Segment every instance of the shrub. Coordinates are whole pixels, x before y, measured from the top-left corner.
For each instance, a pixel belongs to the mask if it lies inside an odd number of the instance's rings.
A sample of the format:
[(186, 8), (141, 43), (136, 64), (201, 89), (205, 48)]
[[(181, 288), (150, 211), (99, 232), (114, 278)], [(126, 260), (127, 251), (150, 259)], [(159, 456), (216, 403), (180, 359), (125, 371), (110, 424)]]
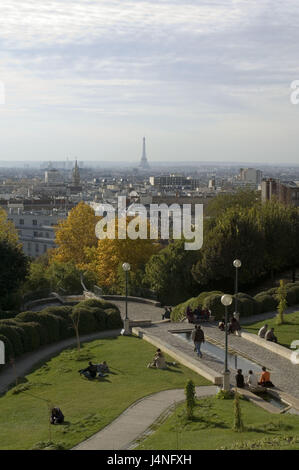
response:
[(218, 294), (222, 295), (223, 293), (220, 291), (212, 291), (210, 292), (203, 292), (196, 297), (191, 298), (184, 302), (174, 307), (171, 314), (171, 321), (175, 322), (179, 322), (185, 315), (188, 305), (193, 310), (196, 308), (202, 308), (204, 304), (205, 299), (209, 296), (213, 294)]
[[(221, 300), (222, 294), (213, 294), (207, 297), (206, 296), (203, 307), (208, 309), (211, 310), (213, 317), (214, 315), (216, 320), (219, 320), (223, 318), (225, 314), (225, 308), (221, 302)], [(232, 303), (228, 308), (228, 314), (232, 314), (234, 310), (234, 303)]]
[(189, 380), (186, 385), (185, 389), (186, 401), (186, 405), (187, 419), (192, 420), (193, 418), (193, 412), (196, 402), (195, 386), (193, 381)]
[(0, 323), (0, 336), (4, 336), (8, 339), (12, 346), (13, 353), (13, 357), (15, 357), (21, 355), (24, 351), (24, 349), (22, 339), (20, 332), (16, 326), (12, 324), (5, 324), (6, 320), (1, 320)]
[(276, 299), (272, 296), (268, 294), (262, 293), (258, 294), (254, 298), (258, 303), (260, 306), (260, 312), (262, 313), (276, 310), (278, 303), (277, 299)]
[[(293, 286), (287, 289), (287, 299), (289, 305), (293, 305), (290, 302), (291, 299), (288, 296), (288, 293), (292, 293), (292, 295), (294, 295), (295, 302), (293, 303), (299, 303), (299, 286)], [(288, 299), (289, 298), (289, 301)]]
[(40, 332), (41, 344), (46, 344), (60, 340), (59, 329), (60, 331), (59, 318), (54, 315), (49, 314), (42, 311), (36, 312), (26, 311), (28, 312), (23, 312), (17, 315), (16, 318), (17, 321), (26, 322), (36, 322), (40, 325), (39, 332)]
[(110, 308), (105, 310), (106, 316), (107, 314), (106, 321), (106, 328), (109, 329), (115, 329), (122, 328), (123, 324), (120, 313), (117, 307), (113, 307), (115, 308)]
[(240, 398), (238, 393), (235, 393), (234, 404), (234, 421), (233, 430), (238, 432), (242, 432), (244, 429), (244, 427), (242, 419), (241, 409), (240, 402)]
[(86, 306), (80, 306), (81, 302), (74, 307), (71, 315), (74, 316), (78, 316), (79, 314), (79, 333), (82, 334), (87, 334), (93, 332), (97, 330), (97, 321), (93, 311), (94, 310), (93, 308), (89, 308)]
[(259, 305), (257, 301), (253, 298), (247, 294), (239, 293), (238, 295), (237, 293), (238, 303), (238, 311), (241, 317), (246, 316), (250, 316), (255, 314), (260, 313)]
[[(297, 298), (297, 291), (299, 296), (299, 290), (297, 287), (294, 287), (292, 288), (287, 289), (286, 294), (286, 299), (287, 303), (289, 306), (294, 305), (296, 304)], [(298, 291), (296, 290), (298, 289)]]

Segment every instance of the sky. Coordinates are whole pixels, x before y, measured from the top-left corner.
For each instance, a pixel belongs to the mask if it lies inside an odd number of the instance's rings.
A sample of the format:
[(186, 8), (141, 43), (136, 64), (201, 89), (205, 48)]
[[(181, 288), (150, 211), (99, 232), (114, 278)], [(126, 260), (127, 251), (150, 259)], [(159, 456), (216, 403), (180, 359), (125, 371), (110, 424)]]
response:
[(299, 163), (299, 105), (290, 103), (291, 82), (299, 79), (299, 0), (149, 0), (0, 0), (0, 101), (5, 88), (5, 102), (0, 102), (0, 121), (1, 125), (0, 160), (16, 160), (21, 161), (78, 159), (82, 161), (140, 161), (142, 149), (142, 136), (146, 137), (149, 162), (220, 161), (263, 163)]

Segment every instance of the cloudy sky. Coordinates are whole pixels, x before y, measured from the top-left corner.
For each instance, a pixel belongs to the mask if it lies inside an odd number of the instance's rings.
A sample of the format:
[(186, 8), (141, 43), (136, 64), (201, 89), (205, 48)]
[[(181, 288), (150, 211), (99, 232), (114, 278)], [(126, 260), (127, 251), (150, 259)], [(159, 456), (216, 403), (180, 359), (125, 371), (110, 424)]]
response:
[(223, 161), (282, 162), (299, 163), (299, 107), (290, 103), (290, 83), (299, 78), (299, 0), (149, 0), (0, 0), (0, 41), (1, 47), (0, 80), (5, 86), (5, 104), (0, 104), (1, 133), (0, 146), (0, 160), (60, 160), (77, 156), (80, 160), (138, 161), (141, 155), (142, 136), (146, 135), (149, 161)]

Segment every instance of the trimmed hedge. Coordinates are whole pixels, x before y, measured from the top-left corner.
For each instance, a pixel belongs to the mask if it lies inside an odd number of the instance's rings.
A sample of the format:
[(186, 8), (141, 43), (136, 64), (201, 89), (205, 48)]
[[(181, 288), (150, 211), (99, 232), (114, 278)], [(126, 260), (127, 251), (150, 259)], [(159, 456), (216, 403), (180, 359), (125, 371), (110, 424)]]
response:
[(79, 329), (80, 334), (86, 334), (107, 329), (114, 329), (121, 328), (123, 324), (119, 310), (114, 304), (96, 299), (88, 299), (90, 300), (80, 302), (73, 307), (66, 306), (58, 307), (48, 307), (39, 312), (27, 311), (20, 313), (13, 318), (0, 320), (0, 339), (5, 343), (6, 353), (6, 363), (12, 358), (19, 356), (24, 353), (32, 351), (43, 345), (55, 342), (75, 335), (71, 315), (76, 315), (80, 314)]
[(219, 294), (223, 295), (224, 294), (220, 291), (215, 291), (211, 292), (203, 292), (196, 297), (191, 298), (184, 302), (174, 307), (171, 314), (171, 321), (177, 322), (181, 321), (184, 317), (188, 306), (193, 310), (196, 308), (202, 308), (206, 297), (207, 297), (213, 294)]
[[(276, 310), (278, 306), (278, 301), (277, 288), (271, 288), (258, 294), (253, 297), (244, 293), (238, 293), (238, 311), (241, 317), (259, 314)], [(198, 297), (194, 297), (174, 307), (171, 316), (171, 321), (178, 322), (184, 318), (188, 305), (193, 310), (197, 307), (202, 308), (202, 307), (210, 309), (217, 320), (222, 318), (224, 316), (225, 310), (221, 302), (221, 297), (223, 293), (219, 291), (213, 291), (211, 292), (203, 292)], [(286, 298), (288, 306), (291, 306), (299, 303), (299, 282), (286, 284), (287, 297)], [(228, 310), (229, 314), (233, 314), (235, 302), (234, 301)]]

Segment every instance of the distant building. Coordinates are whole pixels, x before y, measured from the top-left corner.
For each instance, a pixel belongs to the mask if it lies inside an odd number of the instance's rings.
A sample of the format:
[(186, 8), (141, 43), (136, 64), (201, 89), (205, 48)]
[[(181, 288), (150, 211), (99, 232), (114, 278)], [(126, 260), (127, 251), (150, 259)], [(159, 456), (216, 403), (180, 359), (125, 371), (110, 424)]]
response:
[(286, 205), (290, 205), (299, 206), (299, 185), (294, 182), (281, 182), (280, 180), (272, 178), (263, 179), (261, 184), (262, 196), (262, 202), (271, 201), (269, 200), (276, 199), (281, 203)]
[(45, 184), (50, 185), (54, 185), (61, 184), (63, 183), (63, 179), (62, 176), (58, 170), (54, 168), (50, 168), (45, 171)]
[(151, 186), (158, 186), (162, 188), (171, 189), (175, 188), (180, 189), (184, 187), (187, 187), (191, 189), (195, 189), (199, 187), (200, 183), (198, 179), (189, 178), (185, 176), (181, 175), (163, 175), (159, 176), (151, 176), (149, 179)]
[(257, 170), (253, 168), (241, 168), (240, 171), (239, 176), (239, 180), (249, 184), (253, 184), (257, 185), (261, 184), (262, 178), (262, 172), (261, 170)]
[(28, 256), (35, 257), (41, 255), (51, 248), (55, 248), (55, 227), (59, 220), (65, 219), (67, 216), (67, 212), (49, 211), (44, 210), (38, 211), (24, 211), (24, 207), (23, 204), (8, 204), (8, 220), (12, 221), (16, 228), (19, 236), (19, 240), (22, 244), (24, 253)]

